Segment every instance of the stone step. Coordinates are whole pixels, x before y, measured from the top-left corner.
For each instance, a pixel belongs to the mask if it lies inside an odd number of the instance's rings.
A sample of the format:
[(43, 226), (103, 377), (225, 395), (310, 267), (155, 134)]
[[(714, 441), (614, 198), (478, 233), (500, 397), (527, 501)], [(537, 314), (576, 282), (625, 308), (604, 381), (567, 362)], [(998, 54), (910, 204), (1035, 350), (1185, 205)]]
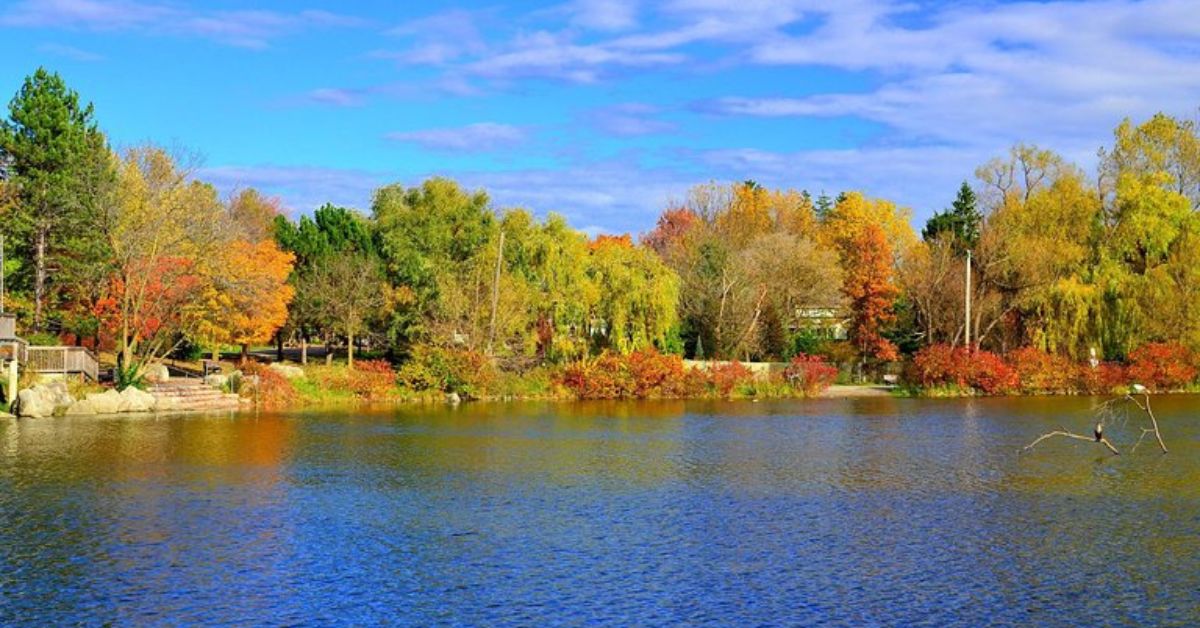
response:
[(176, 397), (181, 398), (198, 397), (217, 396), (226, 394), (219, 390), (211, 389), (206, 390), (192, 391), (150, 391), (150, 393), (156, 396), (167, 397)]

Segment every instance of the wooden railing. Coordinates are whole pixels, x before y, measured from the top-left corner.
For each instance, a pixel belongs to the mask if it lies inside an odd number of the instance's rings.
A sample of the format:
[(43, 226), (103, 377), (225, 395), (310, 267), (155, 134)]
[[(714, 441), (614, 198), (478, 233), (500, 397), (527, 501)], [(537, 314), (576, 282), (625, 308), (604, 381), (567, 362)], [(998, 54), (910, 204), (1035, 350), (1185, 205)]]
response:
[(36, 372), (45, 373), (81, 374), (93, 381), (99, 381), (99, 362), (95, 355), (85, 348), (68, 346), (28, 346), (26, 350), (27, 357), (23, 362), (26, 368)]

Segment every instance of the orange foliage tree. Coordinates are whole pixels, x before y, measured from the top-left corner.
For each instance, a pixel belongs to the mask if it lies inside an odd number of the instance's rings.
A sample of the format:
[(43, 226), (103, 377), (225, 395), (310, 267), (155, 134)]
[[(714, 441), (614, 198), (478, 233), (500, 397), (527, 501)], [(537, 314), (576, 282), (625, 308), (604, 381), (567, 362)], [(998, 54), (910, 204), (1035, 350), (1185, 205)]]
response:
[(249, 345), (266, 342), (287, 321), (288, 307), (294, 295), (294, 289), (288, 282), (295, 256), (280, 250), (273, 240), (254, 242), (238, 240), (226, 246), (205, 287), (204, 296), (196, 305), (197, 337), (216, 346), (222, 344), (235, 344), (241, 346), (244, 361)]
[(853, 241), (853, 245), (847, 249), (846, 273), (843, 291), (850, 303), (852, 318), (849, 331), (851, 339), (862, 358), (889, 361), (899, 358), (896, 346), (881, 335), (881, 328), (895, 319), (893, 305), (899, 293), (898, 288), (893, 284), (892, 251), (884, 230), (876, 224), (867, 224)]

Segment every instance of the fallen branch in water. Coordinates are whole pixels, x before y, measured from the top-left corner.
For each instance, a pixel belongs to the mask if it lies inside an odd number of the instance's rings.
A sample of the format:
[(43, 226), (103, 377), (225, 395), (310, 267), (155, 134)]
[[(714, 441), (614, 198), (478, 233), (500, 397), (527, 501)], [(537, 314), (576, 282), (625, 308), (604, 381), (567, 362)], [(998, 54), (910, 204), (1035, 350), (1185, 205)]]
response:
[[(1115, 455), (1120, 455), (1119, 451), (1103, 433), (1105, 417), (1110, 415), (1115, 404), (1127, 401), (1132, 403), (1147, 415), (1151, 424), (1150, 428), (1141, 427), (1141, 434), (1129, 451), (1134, 452), (1149, 433), (1154, 435), (1164, 455), (1168, 450), (1162, 437), (1158, 422), (1151, 408), (1150, 397), (1145, 388), (1139, 385), (1135, 385), (1132, 393), (1128, 393), (1121, 397), (1111, 399), (1096, 407), (1097, 421), (1091, 436), (1071, 432), (1064, 427), (1041, 435), (1021, 450), (1026, 452), (1047, 439), (1057, 436), (1102, 444)], [(1139, 401), (1133, 393), (1142, 394), (1143, 400)]]
[[(1055, 436), (1062, 436), (1078, 440), (1090, 442), (1097, 442), (1104, 445), (1108, 449), (1115, 455), (1120, 455), (1120, 453), (1110, 441), (1102, 435), (1098, 437), (1078, 434), (1069, 431), (1064, 428), (1041, 435), (1031, 443), (1023, 448), (1023, 451), (1028, 451), (1042, 441)], [(1097, 430), (1101, 429), (1099, 424), (1097, 424)]]
[(1152, 432), (1155, 436), (1163, 454), (1168, 452), (1167, 448), (1163, 440), (1156, 418), (1151, 409), (1150, 402), (1150, 397), (1148, 393), (1143, 391), (1144, 405), (1136, 400), (1130, 393), (1124, 397), (1133, 403), (1147, 414), (1152, 424), (1152, 428), (1143, 428), (1142, 434), (1139, 438), (1138, 443), (1144, 438), (1147, 432)]

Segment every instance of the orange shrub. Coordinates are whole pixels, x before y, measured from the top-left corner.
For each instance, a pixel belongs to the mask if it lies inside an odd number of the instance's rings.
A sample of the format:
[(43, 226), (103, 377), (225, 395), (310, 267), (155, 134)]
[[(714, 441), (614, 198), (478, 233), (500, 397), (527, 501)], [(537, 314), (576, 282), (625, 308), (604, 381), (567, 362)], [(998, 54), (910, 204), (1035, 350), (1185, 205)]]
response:
[(356, 362), (353, 369), (349, 370), (347, 377), (348, 388), (361, 400), (382, 400), (394, 397), (396, 390), (396, 374), (389, 363), (384, 360), (364, 360)]
[(1197, 375), (1197, 369), (1195, 365), (1195, 357), (1189, 349), (1177, 343), (1148, 343), (1133, 351), (1129, 356), (1128, 377), (1134, 383), (1138, 383), (1156, 391), (1180, 390), (1195, 382)]
[(1068, 358), (1050, 353), (1031, 347), (1025, 347), (1011, 352), (1006, 356), (1010, 365), (1015, 372), (1021, 391), (1030, 394), (1065, 393), (1071, 392), (1074, 388), (1077, 377), (1077, 366)]
[(665, 355), (652, 350), (634, 351), (624, 359), (633, 385), (633, 397), (644, 398), (652, 396), (677, 397), (683, 393), (683, 361), (678, 355)]
[(284, 408), (294, 405), (298, 398), (297, 392), (290, 381), (277, 371), (255, 362), (250, 362), (242, 369), (245, 377), (252, 378), (253, 386), (243, 386), (243, 394), (248, 394), (261, 406), (265, 408)]
[(807, 396), (816, 396), (830, 386), (836, 379), (838, 372), (837, 368), (827, 363), (823, 357), (797, 354), (783, 372), (784, 378), (793, 389)]
[(582, 399), (600, 399), (678, 397), (688, 393), (681, 357), (673, 355), (664, 355), (652, 350), (633, 352), (627, 356), (606, 352), (594, 358), (579, 361), (565, 366), (560, 377), (560, 382)]

